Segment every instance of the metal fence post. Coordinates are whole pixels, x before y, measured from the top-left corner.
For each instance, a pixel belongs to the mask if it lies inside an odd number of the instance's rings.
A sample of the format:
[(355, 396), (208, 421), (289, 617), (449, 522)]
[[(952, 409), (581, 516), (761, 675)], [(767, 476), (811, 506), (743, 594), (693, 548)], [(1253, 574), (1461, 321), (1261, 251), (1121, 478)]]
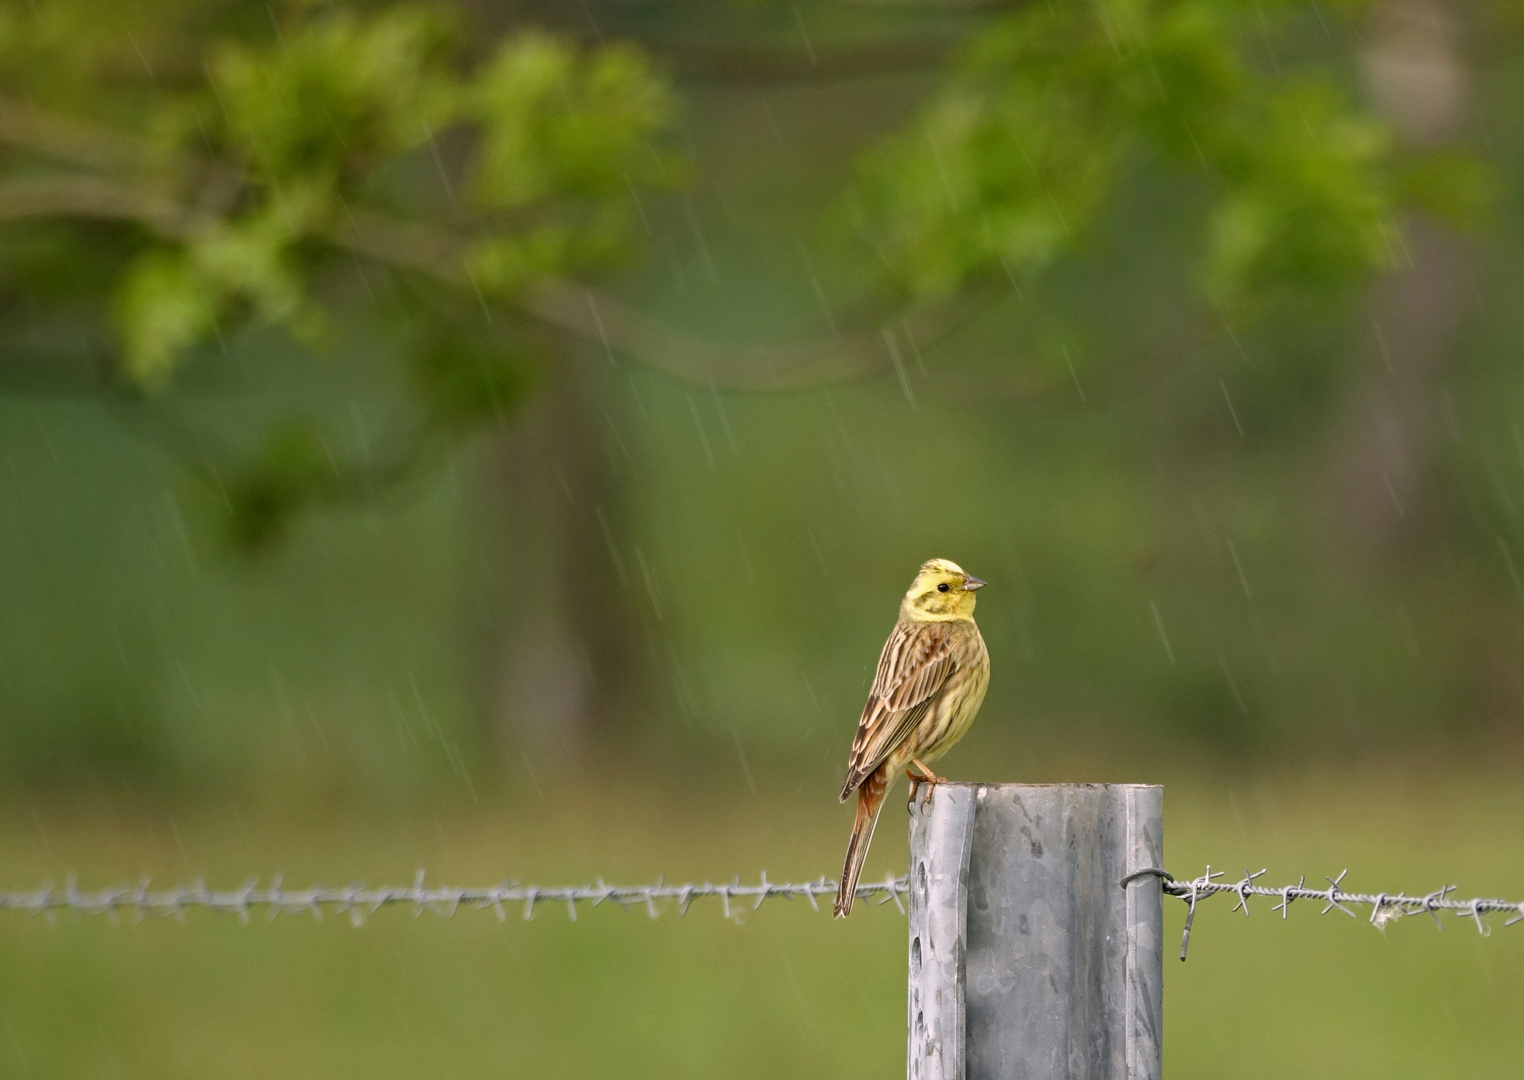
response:
[(942, 784), (932, 797), (926, 794), (912, 801), (910, 822), (909, 937), (908, 1080), (965, 1080), (965, 971), (968, 876), (975, 815), (976, 789), (966, 785)]
[(1121, 879), (1137, 869), (1162, 866), (1162, 787), (1142, 785), (997, 785), (941, 784), (921, 791), (911, 807), (909, 1020), (908, 1077), (912, 1080), (1160, 1080), (1162, 1069), (1162, 895), (1157, 877), (1144, 876), (1122, 888)]

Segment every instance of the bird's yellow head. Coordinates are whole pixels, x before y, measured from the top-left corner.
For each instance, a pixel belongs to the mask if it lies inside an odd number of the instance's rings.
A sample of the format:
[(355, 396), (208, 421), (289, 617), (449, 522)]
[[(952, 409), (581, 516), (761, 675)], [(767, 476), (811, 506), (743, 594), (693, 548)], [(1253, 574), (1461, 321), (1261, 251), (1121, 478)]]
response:
[(906, 594), (901, 606), (902, 618), (913, 621), (947, 621), (972, 618), (975, 609), (976, 591), (987, 583), (968, 574), (955, 563), (944, 559), (932, 559), (923, 564), (915, 580)]

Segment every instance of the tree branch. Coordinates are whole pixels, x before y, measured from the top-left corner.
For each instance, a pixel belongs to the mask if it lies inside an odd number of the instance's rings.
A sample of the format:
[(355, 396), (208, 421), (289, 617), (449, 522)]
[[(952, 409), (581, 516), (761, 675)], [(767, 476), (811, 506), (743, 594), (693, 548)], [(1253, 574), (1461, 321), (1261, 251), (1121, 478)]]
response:
[[(696, 337), (655, 320), (615, 296), (579, 283), (556, 281), (524, 291), (503, 302), (547, 325), (692, 383), (736, 390), (786, 390), (833, 384), (883, 373), (893, 360), (883, 334), (860, 334), (756, 346), (724, 344)], [(394, 266), (414, 270), (456, 286), (472, 284), (466, 265), (464, 242), (431, 228), (356, 208), (325, 235), (332, 244)], [(945, 328), (923, 315), (911, 331), (920, 344), (945, 333)]]
[(138, 140), (107, 128), (53, 114), (30, 103), (0, 96), (0, 143), (73, 165), (109, 172), (127, 171), (141, 168), (148, 156), (145, 146)]
[[(556, 280), (501, 301), (551, 327), (692, 383), (737, 390), (787, 390), (835, 384), (884, 374), (896, 363), (894, 335), (880, 330), (763, 345), (733, 345), (706, 340), (656, 321), (618, 298), (577, 283)], [(166, 240), (184, 242), (215, 228), (222, 219), (210, 208), (222, 198), (192, 205), (124, 180), (91, 173), (65, 173), (0, 180), (0, 221), (47, 217), (133, 221)], [(475, 287), (466, 265), (467, 240), (454, 234), (355, 206), (330, 224), (321, 237), (335, 247), (397, 268), (420, 273), (450, 285)], [(0, 142), (97, 171), (139, 170), (149, 156), (142, 144), (130, 136), (42, 111), (16, 100), (0, 97)], [(947, 308), (895, 315), (913, 345), (922, 345), (942, 336), (954, 323)], [(216, 169), (194, 170), (216, 178)]]
[[(878, 332), (751, 346), (716, 343), (665, 325), (610, 294), (573, 282), (555, 281), (504, 299), (503, 303), (557, 330), (598, 345), (686, 381), (735, 390), (791, 390), (839, 383), (883, 374), (895, 363), (891, 336)], [(135, 222), (167, 240), (186, 241), (216, 226), (218, 219), (168, 197), (95, 175), (67, 174), (0, 180), (0, 221), (40, 217), (74, 217)], [(466, 242), (450, 233), (356, 207), (324, 231), (323, 239), (338, 248), (461, 288), (472, 284), (465, 260)], [(903, 346), (927, 344), (946, 333), (953, 323), (946, 311), (918, 313), (905, 319), (904, 330), (914, 338)]]
[(44, 217), (75, 217), (92, 219), (132, 221), (167, 239), (182, 240), (190, 238), (198, 229), (210, 227), (215, 221), (168, 197), (89, 174), (49, 174), (0, 180), (0, 221)]

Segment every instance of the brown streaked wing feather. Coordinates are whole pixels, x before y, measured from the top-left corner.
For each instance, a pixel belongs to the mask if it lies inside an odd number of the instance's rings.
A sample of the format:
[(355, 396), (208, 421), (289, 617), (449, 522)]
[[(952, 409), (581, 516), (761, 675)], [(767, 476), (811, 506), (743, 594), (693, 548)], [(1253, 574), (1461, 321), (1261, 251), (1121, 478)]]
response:
[(922, 717), (956, 665), (950, 646), (949, 623), (898, 623), (887, 641), (855, 735), (841, 799), (845, 800), (892, 752), (908, 736)]

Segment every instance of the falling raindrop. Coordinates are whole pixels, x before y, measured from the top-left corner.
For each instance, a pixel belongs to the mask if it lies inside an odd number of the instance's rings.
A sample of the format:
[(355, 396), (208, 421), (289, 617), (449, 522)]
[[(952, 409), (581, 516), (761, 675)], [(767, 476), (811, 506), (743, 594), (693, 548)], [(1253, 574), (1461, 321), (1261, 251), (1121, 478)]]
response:
[(306, 765), (307, 761), (305, 745), (298, 732), (295, 718), (288, 695), (284, 679), (278, 665), (272, 664), (269, 669), (276, 696), (278, 711), (285, 724), (295, 757), (299, 764)]
[(723, 398), (716, 386), (712, 382), (710, 388), (714, 406), (719, 418), (721, 426), (733, 456), (739, 457), (739, 448), (732, 429), (728, 413), (725, 407)]
[(686, 395), (687, 403), (707, 462), (711, 471), (717, 471), (717, 463), (694, 398), (691, 393)]
[(302, 709), (306, 711), (306, 722), (312, 725), (312, 729), (317, 735), (317, 740), (323, 744), (323, 749), (328, 749), (328, 736), (323, 733), (323, 729), (317, 721), (317, 714), (312, 711), (311, 705), (302, 705)]
[(1230, 670), (1224, 655), (1219, 652), (1218, 656), (1220, 668), (1228, 684), (1241, 715), (1248, 715), (1249, 711), (1235, 679)]
[(1222, 319), (1223, 330), (1226, 332), (1241, 356), (1247, 362), (1252, 363), (1249, 356), (1236, 333), (1226, 319)]
[(741, 738), (738, 728), (732, 728), (732, 735), (734, 744), (743, 774), (748, 787), (752, 794), (756, 794), (757, 788)]
[(692, 197), (685, 194), (682, 199), (686, 216), (695, 240), (698, 246), (707, 277), (712, 284), (718, 284), (718, 274), (708, 242), (701, 225)]
[(1149, 603), (1156, 629), (1171, 666), (1176, 665), (1176, 659), (1165, 628), (1161, 613), (1156, 602), (1151, 599)]
[(1079, 398), (1082, 404), (1087, 403), (1087, 398), (1069, 351), (1067, 345), (1060, 345), (1067, 366)]
[(433, 133), (425, 122), (420, 126), (430, 150), (442, 186), (448, 198), (453, 202), (456, 197), (455, 189), (441, 156)]
[(816, 54), (809, 34), (801, 12), (797, 4), (791, 4), (791, 9), (809, 60), (812, 66), (816, 66), (818, 62)]
[(998, 257), (1001, 267), (1005, 272), (1012, 287), (1016, 294), (1018, 299), (1024, 299), (1024, 294), (1010, 265), (1005, 256), (1003, 254)]
[(675, 651), (670, 656), (674, 687), (679, 708), (683, 718), (685, 727), (691, 726), (691, 722), (698, 715), (698, 704), (685, 670), (681, 664)]
[(807, 248), (802, 238), (796, 238), (796, 242), (815, 296), (827, 322), (830, 332), (834, 335), (839, 332), (837, 324), (823, 287)]
[(1222, 395), (1227, 405), (1228, 410), (1234, 426), (1241, 439), (1245, 437), (1244, 429), (1240, 421), (1237, 413), (1224, 380), (1220, 378), (1218, 379)]
[(812, 551), (824, 577), (829, 580), (830, 574), (815, 535), (813, 531), (807, 529), (806, 531)]
[(1252, 599), (1252, 593), (1244, 569), (1234, 542), (1228, 538), (1226, 544), (1245, 595), (1247, 599)]
[(885, 328), (882, 332), (883, 339), (890, 359), (900, 384), (903, 393), (907, 401), (914, 410), (919, 407), (901, 356), (895, 335), (892, 330)]
[(620, 582), (623, 587), (628, 587), (628, 575), (603, 506), (599, 504), (595, 509), (598, 524), (608, 552), (616, 570)]
[(485, 320), (489, 324), (494, 322), (492, 311), (472, 269), (468, 265), (464, 267), (466, 276), (476, 298)]
[(949, 206), (956, 212), (959, 208), (959, 200), (954, 190), (940, 149), (937, 142), (933, 131), (929, 125), (926, 130), (926, 140), (938, 172)]
[(1524, 600), (1524, 583), (1521, 579), (1509, 547), (1503, 536), (1500, 533), (1497, 537), (1497, 542), (1504, 559), (1509, 576), (1514, 586), (1516, 594), (1522, 603)]
[(627, 381), (631, 395), (636, 404), (642, 420), (649, 423), (650, 417), (643, 398), (639, 390), (633, 375), (627, 373)]
[(822, 719), (829, 720), (829, 714), (821, 702), (806, 672), (800, 671), (801, 680), (810, 699), (816, 711)]
[(589, 309), (595, 325), (596, 330), (605, 352), (608, 363), (612, 367), (617, 367), (617, 361), (613, 350), (595, 297), (590, 289), (585, 294)]
[(1395, 378), (1396, 374), (1383, 332), (1379, 321), (1373, 320), (1372, 325), (1379, 350), (1388, 373)]
[(411, 724), (409, 722), (403, 709), (394, 692), (388, 689), (385, 693), (388, 710), (399, 733), (399, 738), (406, 740), (415, 752), (421, 751), (421, 746)]
[(655, 232), (643, 202), (634, 184), (626, 173), (625, 179), (627, 190), (629, 195), (648, 237), (654, 238)]
[(42, 418), (40, 411), (34, 407), (32, 413), (38, 431), (51, 459), (55, 465), (61, 466), (61, 460)]
[(759, 95), (761, 106), (777, 144), (781, 147), (784, 143), (783, 135), (775, 114), (767, 97)]
[(632, 460), (632, 456), (620, 433), (612, 415), (606, 412), (604, 413), (607, 422), (609, 430), (615, 443), (622, 454), (628, 460)]
[(535, 790), (538, 797), (542, 800), (545, 798), (545, 793), (538, 780), (537, 776), (527, 752), (521, 751), (519, 756), (531, 785)]
[(636, 557), (646, 585), (654, 613), (658, 621), (663, 620), (663, 611), (654, 576), (641, 548), (638, 544), (635, 548)]
[(1383, 481), (1399, 519), (1405, 520), (1407, 516), (1395, 485), (1389, 472), (1383, 471), (1382, 476)]

